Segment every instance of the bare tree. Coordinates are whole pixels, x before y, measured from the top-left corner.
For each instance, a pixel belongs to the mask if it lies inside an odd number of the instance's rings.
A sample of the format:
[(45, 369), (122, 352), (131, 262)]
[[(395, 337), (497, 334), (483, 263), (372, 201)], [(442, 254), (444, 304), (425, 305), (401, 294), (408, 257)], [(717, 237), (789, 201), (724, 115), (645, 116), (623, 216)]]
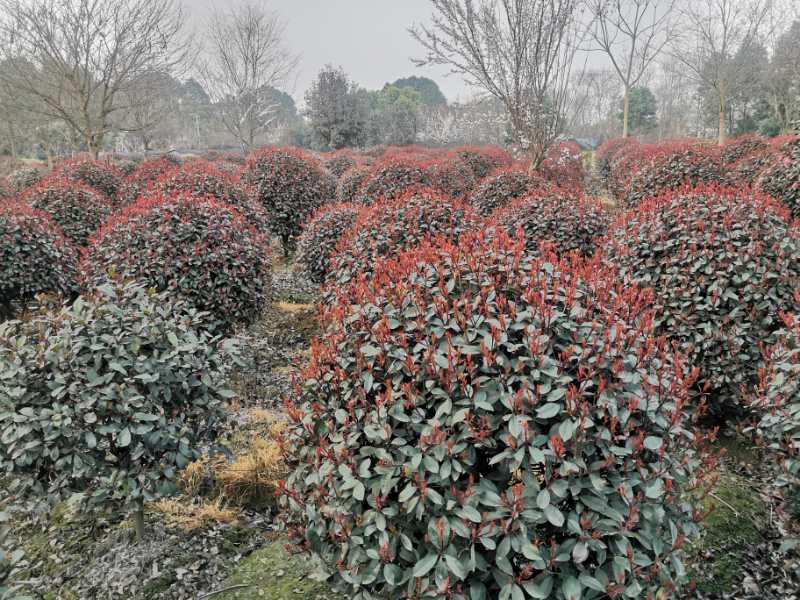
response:
[(153, 72), (169, 72), (185, 58), (185, 45), (178, 40), (183, 22), (181, 10), (174, 0), (0, 0), (0, 54), (9, 67), (0, 72), (6, 84), (19, 90), (21, 100), (31, 96), (37, 100), (33, 105), (20, 108), (39, 111), (43, 116), (63, 121), (74, 131), (95, 158), (102, 148), (105, 136), (112, 130), (112, 118), (116, 113), (130, 109), (126, 92), (136, 87), (143, 76)]
[(637, 86), (656, 58), (674, 36), (672, 16), (676, 0), (588, 0), (588, 5), (595, 22), (591, 35), (596, 47), (608, 56), (615, 71), (623, 85), (623, 137), (628, 137), (629, 129), (630, 89)]
[(221, 120), (228, 131), (246, 151), (255, 145), (257, 136), (267, 131), (277, 117), (280, 107), (274, 100), (274, 88), (285, 86), (296, 71), (300, 58), (285, 47), (283, 40), (285, 25), (276, 12), (265, 9), (261, 3), (253, 2), (234, 7), (226, 14), (215, 14), (210, 24), (208, 58), (202, 69), (205, 86), (214, 101)]
[(511, 130), (515, 139), (528, 153), (532, 168), (538, 167), (549, 147), (561, 132), (565, 123), (565, 108), (569, 100), (572, 66), (578, 44), (578, 29), (577, 17), (579, 0), (430, 0), (434, 11), (431, 25), (416, 25), (410, 29), (411, 34), (427, 51), (426, 58), (415, 61), (418, 65), (435, 64), (449, 66), (453, 72), (465, 76), (469, 83), (480, 88), (503, 103), (508, 113)]
[(617, 73), (610, 69), (602, 70), (588, 70), (575, 84), (574, 99), (568, 110), (567, 131), (576, 136), (588, 136), (605, 139), (615, 136), (617, 130), (618, 79)]
[(737, 55), (746, 54), (759, 42), (759, 35), (770, 11), (771, 0), (687, 0), (681, 8), (681, 29), (684, 33), (677, 38), (672, 51), (674, 58), (682, 64), (695, 82), (713, 89), (717, 96), (718, 108), (718, 144), (723, 145), (727, 139), (727, 109), (730, 95), (736, 88), (742, 76)]

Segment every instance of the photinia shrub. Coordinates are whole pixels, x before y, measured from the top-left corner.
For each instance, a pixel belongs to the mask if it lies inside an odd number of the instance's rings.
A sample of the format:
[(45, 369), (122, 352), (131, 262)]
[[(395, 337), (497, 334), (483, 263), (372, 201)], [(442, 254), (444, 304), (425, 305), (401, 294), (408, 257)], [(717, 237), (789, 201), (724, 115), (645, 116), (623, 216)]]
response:
[(157, 294), (139, 284), (102, 285), (95, 293), (79, 298), (71, 305), (36, 314), (25, 322), (9, 321), (0, 327), (0, 469), (17, 479), (18, 489), (39, 497), (44, 494), (63, 497), (71, 492), (86, 492), (90, 503), (121, 502), (125, 508), (141, 511), (142, 503), (177, 492), (174, 482), (176, 472), (200, 456), (202, 447), (213, 438), (224, 416), (223, 403), (234, 394), (225, 387), (227, 366), (235, 356), (235, 347), (204, 331), (207, 315), (197, 312), (165, 293)]
[(238, 323), (251, 322), (258, 316), (267, 299), (270, 283), (270, 265), (268, 241), (233, 208), (210, 197), (200, 197), (184, 192), (171, 195), (156, 193), (144, 196), (133, 205), (113, 216), (91, 239), (80, 264), (80, 274), (87, 288), (106, 282), (110, 273), (140, 281), (161, 291), (168, 291), (186, 299), (195, 308), (209, 312), (226, 330)]
[(769, 143), (763, 138), (754, 134), (746, 134), (735, 138), (729, 141), (722, 147), (720, 152), (722, 161), (724, 165), (731, 165), (748, 156), (767, 153), (769, 149)]
[(29, 300), (40, 293), (54, 293), (69, 296), (77, 291), (76, 276), (77, 250), (47, 213), (34, 209), (21, 202), (0, 203), (0, 317), (6, 317), (12, 314), (14, 305)]
[(294, 247), (295, 239), (300, 232), (302, 223), (318, 208), (331, 198), (330, 182), (327, 175), (315, 159), (305, 152), (289, 148), (274, 148), (272, 149), (261, 149), (250, 155), (242, 176), (244, 182), (251, 187), (253, 198), (265, 208), (269, 216), (273, 233), (280, 238), (286, 255)]
[(328, 156), (324, 161), (325, 169), (338, 180), (339, 180), (344, 173), (359, 165), (357, 157), (351, 152), (347, 150), (340, 150)]
[(162, 174), (176, 167), (178, 164), (164, 157), (145, 160), (138, 164), (135, 170), (129, 175), (124, 178), (120, 185), (116, 198), (118, 206), (123, 207), (134, 203), (147, 188), (154, 181)]
[(611, 218), (599, 200), (585, 197), (579, 193), (564, 188), (554, 188), (547, 190), (540, 190), (513, 201), (507, 206), (492, 213), (491, 219), (513, 236), (518, 229), (524, 230), (527, 241), (527, 251), (536, 252), (541, 241), (553, 244), (555, 250), (560, 256), (574, 251), (585, 257), (593, 256), (600, 240), (607, 232)]
[(15, 197), (17, 193), (16, 189), (6, 180), (0, 179), (0, 202), (6, 201), (11, 199)]
[(16, 170), (7, 176), (7, 181), (17, 193), (23, 192), (40, 181), (44, 175), (44, 170), (38, 167), (25, 167)]
[(479, 147), (467, 146), (454, 149), (452, 154), (467, 164), (473, 172), (476, 180), (481, 180), (488, 176), (493, 172), (501, 168), (507, 168), (511, 166), (513, 160), (510, 154), (501, 148), (494, 146), (485, 146)]
[(371, 168), (368, 166), (357, 166), (350, 169), (343, 174), (339, 180), (336, 191), (335, 196), (339, 203), (351, 203), (360, 202), (359, 191), (364, 182), (371, 173)]
[(247, 194), (244, 188), (232, 175), (220, 170), (211, 163), (200, 160), (194, 160), (175, 166), (159, 175), (149, 186), (148, 191), (154, 191), (169, 195), (176, 192), (185, 192), (202, 197), (211, 196), (222, 203), (233, 207), (240, 213), (261, 233), (269, 233), (270, 229), (268, 216), (261, 204), (252, 200)]
[(370, 173), (363, 183), (358, 193), (360, 203), (370, 205), (381, 199), (387, 198), (391, 199), (400, 197), (411, 189), (417, 187), (431, 187), (431, 176), (428, 170), (428, 164), (412, 158), (402, 158), (390, 157), (374, 164), (371, 168)]
[(753, 187), (762, 173), (772, 164), (778, 159), (772, 152), (764, 152), (762, 153), (750, 154), (727, 166), (725, 172), (726, 184), (733, 186), (744, 186)]
[(487, 216), (494, 211), (507, 205), (515, 199), (521, 197), (538, 189), (553, 187), (538, 176), (532, 175), (525, 171), (513, 169), (499, 171), (479, 182), (469, 196), (468, 201), (480, 214)]
[(62, 177), (85, 184), (101, 192), (109, 198), (115, 197), (124, 176), (122, 172), (114, 166), (106, 162), (87, 158), (80, 158), (62, 162), (54, 169), (53, 176)]
[(602, 181), (609, 187), (613, 178), (612, 165), (617, 158), (619, 154), (628, 149), (633, 149), (640, 144), (635, 138), (613, 138), (602, 143), (597, 149), (595, 153), (595, 160), (597, 171)]
[(654, 336), (648, 294), (619, 283), (599, 264), (558, 258), (545, 247), (539, 257), (526, 253), (523, 239), (468, 233), (457, 243), (440, 240), (385, 261), (338, 292), (326, 316), (326, 334), (314, 343), (294, 401), (284, 403), (292, 423), (285, 444), (297, 466), (281, 490), (295, 541), (321, 559), (336, 586), (350, 598), (429, 598), (439, 600), (652, 598), (669, 596), (685, 577), (681, 560), (683, 543), (698, 532), (691, 500), (713, 465), (696, 449), (701, 437), (690, 430), (685, 411), (689, 383), (665, 341)]
[(472, 171), (469, 167), (463, 160), (454, 157), (450, 157), (433, 161), (429, 166), (429, 171), (431, 186), (454, 198), (464, 198), (474, 188), (476, 181)]
[(582, 152), (577, 143), (573, 141), (560, 141), (551, 145), (538, 169), (538, 173), (547, 180), (561, 187), (578, 189), (582, 188), (583, 182), (585, 176)]
[(724, 179), (722, 164), (717, 150), (689, 144), (679, 146), (672, 150), (658, 154), (647, 164), (634, 174), (630, 181), (625, 199), (625, 208), (634, 209), (645, 199), (653, 197), (665, 192), (689, 185), (723, 183)]
[(303, 227), (303, 231), (298, 240), (296, 257), (298, 263), (314, 282), (323, 283), (331, 268), (331, 256), (334, 251), (339, 240), (354, 224), (362, 207), (351, 204), (336, 204), (325, 206), (319, 209)]
[(742, 390), (754, 386), (762, 360), (759, 347), (773, 342), (775, 331), (780, 327), (779, 312), (800, 310), (793, 292), (800, 286), (800, 231), (791, 227), (788, 212), (773, 199), (747, 190), (702, 186), (695, 189), (679, 190), (648, 201), (620, 217), (611, 227), (605, 245), (608, 261), (615, 266), (621, 279), (653, 289), (657, 332), (664, 334), (688, 355), (688, 363), (700, 368), (699, 386), (713, 393), (712, 410), (738, 409)]
[(333, 285), (344, 284), (356, 274), (370, 272), (378, 258), (385, 257), (416, 245), (430, 237), (445, 236), (454, 239), (481, 222), (480, 216), (465, 202), (452, 198), (429, 188), (417, 188), (395, 199), (382, 199), (361, 213), (353, 225), (339, 241), (332, 259), (331, 276)]
[(106, 196), (92, 187), (65, 178), (49, 177), (24, 193), (21, 200), (34, 208), (48, 213), (69, 239), (78, 246), (85, 246), (89, 238), (108, 218), (114, 208), (112, 201)]
[(784, 145), (782, 152), (771, 161), (758, 180), (757, 185), (759, 190), (780, 200), (787, 206), (795, 218), (800, 218), (800, 137)]

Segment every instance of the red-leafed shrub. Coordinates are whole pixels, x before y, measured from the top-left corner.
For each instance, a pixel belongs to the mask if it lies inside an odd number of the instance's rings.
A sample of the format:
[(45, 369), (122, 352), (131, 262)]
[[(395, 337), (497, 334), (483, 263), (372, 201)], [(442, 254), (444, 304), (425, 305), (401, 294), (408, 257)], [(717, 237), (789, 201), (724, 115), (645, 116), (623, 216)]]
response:
[(429, 170), (431, 186), (454, 198), (464, 198), (475, 186), (476, 180), (472, 171), (463, 160), (453, 157), (436, 160), (429, 165)]
[(3, 179), (0, 179), (0, 201), (8, 200), (16, 196), (17, 192), (11, 184), (7, 181)]
[(80, 270), (83, 281), (89, 288), (106, 281), (110, 269), (125, 278), (131, 278), (163, 291), (169, 291), (187, 299), (196, 309), (208, 311), (226, 328), (241, 322), (250, 322), (257, 316), (267, 299), (270, 283), (270, 264), (267, 240), (233, 208), (210, 197), (203, 198), (184, 192), (168, 196), (158, 193), (143, 196), (135, 203), (111, 218), (92, 238), (81, 262)]
[(21, 199), (33, 208), (48, 213), (70, 240), (77, 246), (85, 246), (88, 240), (108, 218), (115, 207), (106, 195), (87, 185), (63, 178), (48, 178), (28, 190)]
[(626, 150), (634, 148), (640, 144), (635, 138), (613, 138), (600, 145), (596, 151), (595, 156), (595, 161), (598, 174), (607, 186), (612, 178), (612, 165), (620, 153)]
[(109, 198), (115, 197), (124, 176), (120, 170), (107, 162), (85, 158), (66, 161), (57, 166), (53, 175), (62, 177), (85, 184), (101, 192)]
[(599, 241), (607, 232), (611, 217), (598, 200), (585, 197), (569, 189), (553, 188), (534, 192), (511, 202), (509, 205), (494, 212), (491, 219), (513, 236), (518, 229), (525, 231), (527, 251), (537, 251), (541, 242), (550, 242), (561, 256), (574, 251), (586, 257), (594, 255)]
[(763, 152), (761, 153), (750, 154), (727, 166), (725, 170), (725, 177), (727, 185), (736, 186), (753, 186), (761, 175), (777, 158), (772, 152)]
[(339, 180), (336, 191), (336, 200), (340, 203), (349, 203), (360, 202), (359, 191), (364, 182), (369, 176), (371, 172), (371, 167), (364, 165), (355, 167), (345, 172)]
[(134, 203), (147, 188), (154, 181), (162, 174), (175, 168), (178, 164), (164, 157), (151, 159), (140, 162), (132, 174), (124, 178), (117, 193), (117, 205), (121, 207)]
[(21, 193), (39, 182), (45, 174), (45, 170), (38, 167), (24, 167), (14, 171), (8, 175), (7, 180), (10, 185), (17, 193)]
[(800, 218), (800, 137), (783, 145), (781, 153), (766, 165), (757, 183), (759, 190), (780, 200), (787, 206), (795, 218)]
[(625, 206), (630, 209), (634, 208), (645, 199), (653, 197), (665, 192), (683, 187), (701, 184), (725, 183), (722, 165), (717, 148), (708, 148), (697, 145), (683, 145), (657, 155), (634, 174), (630, 181), (625, 199)]
[(327, 171), (335, 177), (338, 181), (345, 172), (359, 165), (359, 162), (357, 158), (351, 151), (342, 150), (328, 156), (324, 161), (324, 165)]
[(769, 151), (769, 143), (763, 138), (754, 134), (748, 134), (740, 136), (729, 141), (726, 145), (722, 147), (720, 153), (724, 165), (731, 165), (748, 156), (755, 154), (763, 154)]
[(582, 187), (585, 174), (584, 170), (582, 153), (578, 144), (572, 141), (562, 141), (554, 144), (549, 148), (544, 159), (539, 167), (538, 172), (547, 180), (560, 186), (579, 189)]
[(321, 207), (303, 227), (303, 231), (298, 240), (296, 256), (298, 262), (309, 276), (311, 280), (317, 283), (323, 283), (331, 268), (331, 256), (334, 251), (339, 240), (353, 225), (362, 207), (351, 204), (337, 204)]
[(450, 198), (439, 192), (428, 188), (417, 188), (395, 199), (382, 199), (360, 214), (353, 226), (340, 240), (332, 260), (331, 276), (335, 279), (332, 283), (346, 283), (354, 274), (369, 272), (377, 259), (409, 248), (432, 236), (444, 235), (454, 239), (480, 222), (480, 216), (465, 202)]
[(0, 203), (0, 316), (10, 316), (15, 304), (26, 301), (41, 293), (53, 293), (70, 295), (77, 291), (76, 276), (77, 251), (48, 214), (34, 209), (19, 201)]
[(220, 170), (214, 164), (201, 160), (195, 160), (184, 163), (160, 174), (150, 185), (148, 189), (168, 195), (177, 192), (186, 192), (201, 197), (210, 196), (224, 204), (232, 206), (239, 212), (261, 233), (268, 233), (270, 229), (268, 216), (261, 204), (254, 201), (247, 194), (244, 188), (233, 176)]
[(689, 385), (666, 342), (654, 336), (648, 293), (620, 283), (600, 264), (560, 259), (545, 248), (540, 258), (525, 252), (523, 241), (479, 232), (466, 234), (456, 244), (441, 240), (378, 263), (370, 275), (361, 275), (332, 299), (325, 336), (315, 342), (295, 395), (285, 404), (291, 423), (286, 436), (295, 469), (281, 491), (294, 541), (321, 559), (346, 597), (455, 599), (653, 597), (666, 594), (685, 581), (681, 547), (698, 533), (691, 500), (706, 491), (706, 477), (714, 462), (696, 449), (702, 434), (692, 432), (686, 412)]
[(359, 199), (362, 204), (371, 205), (379, 199), (400, 197), (414, 187), (426, 187), (431, 185), (431, 178), (427, 164), (414, 159), (400, 158), (387, 158), (373, 165), (368, 176), (364, 181), (358, 193)]
[(324, 170), (315, 159), (305, 152), (289, 148), (260, 149), (250, 156), (242, 175), (243, 181), (251, 188), (253, 198), (262, 204), (269, 215), (272, 232), (281, 239), (284, 251), (287, 254), (294, 246), (296, 236), (300, 233), (302, 223), (318, 208), (331, 197), (330, 181)]
[(474, 147), (469, 146), (457, 148), (453, 152), (454, 155), (464, 161), (472, 170), (476, 180), (480, 180), (488, 176), (495, 170), (502, 168), (510, 167), (513, 161), (511, 155), (501, 148), (494, 146)]
[(713, 392), (720, 408), (735, 407), (742, 389), (755, 384), (761, 359), (760, 348), (771, 341), (779, 324), (779, 313), (800, 311), (793, 293), (800, 285), (800, 231), (791, 227), (789, 213), (773, 199), (747, 190), (702, 186), (696, 189), (679, 190), (647, 201), (620, 217), (611, 227), (605, 245), (608, 259), (617, 269), (621, 279), (654, 289), (656, 328), (686, 352), (690, 363), (700, 368), (700, 384)]
[(494, 211), (507, 205), (515, 199), (521, 197), (538, 189), (552, 187), (539, 177), (522, 170), (510, 169), (497, 172), (479, 182), (469, 196), (468, 201), (480, 214), (487, 216)]

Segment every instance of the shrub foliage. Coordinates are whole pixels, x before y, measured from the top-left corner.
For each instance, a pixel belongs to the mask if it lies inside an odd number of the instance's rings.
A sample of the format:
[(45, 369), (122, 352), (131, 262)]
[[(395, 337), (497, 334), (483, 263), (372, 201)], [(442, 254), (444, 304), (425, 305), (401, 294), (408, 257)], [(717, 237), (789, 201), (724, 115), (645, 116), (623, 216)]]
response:
[(124, 176), (121, 171), (114, 166), (106, 162), (84, 158), (79, 158), (61, 163), (52, 174), (85, 184), (104, 194), (109, 198), (115, 197)]
[(524, 252), (523, 242), (500, 234), (486, 240), (477, 232), (452, 245), (442, 240), (382, 262), (337, 295), (328, 315), (328, 331), (313, 347), (296, 403), (285, 404), (293, 423), (288, 446), (296, 449), (297, 466), (282, 493), (292, 513), (294, 538), (328, 565), (335, 583), (352, 598), (399, 597), (446, 599), (652, 597), (680, 583), (682, 542), (696, 532), (687, 492), (705, 473), (693, 448), (697, 440), (686, 428), (687, 382), (668, 365), (665, 342), (653, 337), (651, 315), (642, 311), (648, 296), (632, 287), (618, 286), (601, 267), (562, 260), (547, 252), (540, 259)]
[(784, 145), (783, 151), (768, 166), (758, 181), (758, 186), (760, 190), (782, 201), (789, 208), (794, 218), (800, 218), (800, 138)]
[(363, 183), (359, 191), (359, 201), (366, 205), (370, 205), (383, 198), (391, 199), (400, 197), (410, 189), (417, 187), (431, 187), (431, 176), (426, 163), (413, 158), (391, 157), (382, 160), (372, 166), (370, 173)]
[(323, 207), (317, 211), (305, 225), (302, 233), (298, 240), (296, 257), (298, 262), (313, 281), (317, 283), (323, 283), (331, 268), (331, 257), (339, 240), (354, 224), (362, 207), (351, 204), (337, 204)]
[(519, 169), (510, 169), (497, 172), (479, 182), (469, 197), (469, 202), (482, 215), (487, 216), (497, 209), (505, 206), (515, 199), (521, 197), (538, 189), (550, 186), (542, 179)]

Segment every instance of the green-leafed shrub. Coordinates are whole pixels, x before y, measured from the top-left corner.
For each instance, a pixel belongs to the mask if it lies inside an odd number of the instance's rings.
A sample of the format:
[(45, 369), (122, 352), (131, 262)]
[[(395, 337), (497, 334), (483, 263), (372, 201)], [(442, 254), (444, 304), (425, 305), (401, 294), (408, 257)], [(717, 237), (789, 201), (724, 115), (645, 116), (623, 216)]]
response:
[(767, 140), (759, 136), (752, 134), (748, 134), (740, 136), (729, 141), (726, 145), (721, 148), (721, 158), (724, 165), (731, 165), (748, 156), (755, 154), (763, 154), (767, 152), (769, 147)]
[(742, 389), (755, 385), (761, 360), (760, 346), (771, 343), (780, 324), (779, 312), (800, 310), (793, 293), (800, 285), (800, 232), (790, 226), (788, 213), (776, 200), (748, 191), (703, 186), (693, 190), (680, 190), (649, 201), (621, 216), (611, 227), (605, 246), (608, 259), (617, 269), (620, 279), (653, 289), (657, 331), (665, 335), (688, 355), (688, 363), (700, 368), (699, 386), (711, 392), (711, 408), (719, 410), (736, 408)]
[(253, 198), (262, 204), (269, 216), (273, 233), (281, 239), (284, 251), (288, 253), (294, 247), (295, 239), (300, 232), (301, 226), (313, 212), (331, 198), (331, 192), (327, 175), (315, 159), (303, 151), (287, 148), (261, 149), (250, 156), (243, 172), (243, 181), (252, 188)]
[(468, 201), (480, 214), (487, 216), (496, 210), (505, 206), (515, 199), (539, 189), (552, 187), (539, 176), (533, 176), (523, 170), (509, 169), (495, 173), (479, 182), (469, 196)]
[(266, 302), (270, 285), (270, 264), (267, 240), (234, 209), (209, 197), (202, 198), (184, 192), (166, 196), (158, 193), (143, 197), (133, 205), (113, 216), (92, 238), (80, 264), (81, 279), (89, 288), (105, 282), (110, 272), (145, 283), (161, 291), (168, 291), (184, 298), (197, 309), (207, 311), (226, 328), (255, 320)]
[(594, 254), (600, 240), (607, 232), (611, 217), (598, 200), (585, 197), (581, 194), (562, 188), (555, 188), (535, 192), (516, 200), (492, 214), (492, 219), (512, 236), (519, 228), (525, 232), (528, 251), (537, 251), (540, 242), (551, 242), (559, 255), (575, 252), (587, 257)]
[(476, 180), (480, 180), (488, 176), (497, 169), (510, 167), (513, 161), (509, 153), (498, 147), (494, 146), (474, 147), (469, 146), (455, 149), (452, 154), (467, 164), (473, 172)]
[[(787, 473), (797, 487), (800, 482), (800, 318), (796, 315), (784, 315), (785, 328), (778, 333), (778, 342), (773, 346), (765, 349), (765, 366), (760, 375), (760, 384), (755, 395), (753, 407), (761, 416), (756, 431), (765, 441), (770, 449), (778, 453), (784, 460)], [(800, 289), (796, 301), (800, 306)]]
[(625, 208), (634, 209), (644, 200), (689, 185), (724, 183), (724, 172), (718, 151), (714, 148), (707, 148), (694, 144), (682, 144), (669, 151), (658, 154), (636, 172), (630, 180), (625, 199)]
[(431, 186), (431, 176), (428, 170), (428, 164), (415, 158), (401, 157), (388, 157), (374, 164), (371, 168), (370, 173), (364, 181), (358, 193), (359, 202), (365, 205), (371, 205), (380, 199), (394, 199), (403, 195), (413, 188)]
[(14, 304), (26, 302), (39, 293), (52, 293), (70, 295), (77, 291), (76, 276), (77, 250), (47, 213), (33, 209), (19, 201), (0, 204), (0, 317), (7, 316), (12, 312)]
[(461, 159), (454, 157), (450, 157), (433, 161), (429, 166), (430, 181), (432, 187), (454, 198), (464, 198), (474, 188), (476, 181), (474, 174), (468, 165)]
[(16, 190), (7, 180), (0, 179), (0, 202), (4, 202), (13, 199), (17, 194)]
[(540, 598), (559, 600), (664, 597), (685, 578), (680, 558), (684, 540), (696, 534), (690, 491), (706, 477), (686, 418), (687, 386), (680, 369), (670, 365), (668, 344), (654, 336), (647, 294), (619, 283), (600, 265), (559, 259), (544, 247), (540, 259), (524, 251), (524, 241), (498, 233), (488, 239), (480, 232), (463, 236), (457, 244), (441, 240), (378, 263), (370, 275), (361, 276), (336, 294), (326, 319), (326, 334), (314, 344), (294, 400), (285, 404), (293, 425), (286, 436), (297, 466), (282, 490), (295, 540), (327, 564), (333, 583), (351, 598), (419, 598), (469, 600)]
[(795, 218), (800, 218), (800, 138), (783, 146), (783, 150), (769, 165), (762, 174), (757, 183), (759, 190), (780, 200), (787, 206)]
[(244, 188), (233, 176), (220, 170), (213, 164), (200, 160), (194, 160), (175, 166), (159, 175), (149, 186), (148, 191), (154, 191), (169, 195), (178, 192), (186, 192), (196, 196), (203, 197), (210, 196), (222, 203), (233, 207), (239, 212), (260, 232), (266, 234), (270, 231), (269, 218), (263, 206), (249, 197)]
[(33, 208), (48, 213), (66, 236), (77, 246), (85, 246), (88, 240), (108, 218), (114, 209), (112, 201), (102, 193), (87, 185), (64, 178), (50, 177), (30, 189), (22, 196), (22, 200)]
[(18, 169), (8, 175), (7, 179), (12, 188), (18, 193), (23, 192), (37, 183), (41, 180), (44, 174), (44, 170), (37, 167), (27, 167)]
[(85, 158), (66, 161), (57, 166), (52, 175), (62, 177), (85, 184), (101, 192), (109, 198), (115, 198), (124, 176), (120, 170), (107, 162)]
[(175, 472), (199, 456), (202, 443), (212, 437), (223, 414), (223, 401), (234, 394), (225, 388), (225, 376), (233, 347), (204, 331), (207, 315), (197, 312), (165, 293), (160, 294), (136, 284), (109, 284), (67, 306), (36, 314), (24, 322), (10, 321), (0, 325), (0, 468), (18, 479), (21, 489), (37, 494), (65, 495), (71, 492), (85, 492), (92, 502), (121, 501), (128, 508), (140, 507), (142, 502), (175, 492)]
[(350, 169), (343, 174), (338, 182), (335, 196), (338, 202), (343, 203), (351, 203), (360, 202), (359, 191), (366, 178), (370, 175), (371, 169), (369, 166), (357, 166)]
[(360, 213), (354, 224), (340, 239), (332, 259), (331, 274), (334, 283), (343, 284), (357, 274), (370, 272), (376, 260), (412, 247), (429, 237), (444, 236), (454, 239), (480, 222), (480, 216), (465, 202), (451, 198), (429, 188), (420, 188), (408, 192), (396, 199), (383, 199)]
[(334, 251), (339, 240), (354, 224), (362, 207), (350, 204), (338, 204), (321, 207), (303, 227), (303, 232), (298, 239), (296, 258), (298, 262), (313, 281), (317, 283), (322, 283), (329, 273), (331, 266), (331, 256)]

